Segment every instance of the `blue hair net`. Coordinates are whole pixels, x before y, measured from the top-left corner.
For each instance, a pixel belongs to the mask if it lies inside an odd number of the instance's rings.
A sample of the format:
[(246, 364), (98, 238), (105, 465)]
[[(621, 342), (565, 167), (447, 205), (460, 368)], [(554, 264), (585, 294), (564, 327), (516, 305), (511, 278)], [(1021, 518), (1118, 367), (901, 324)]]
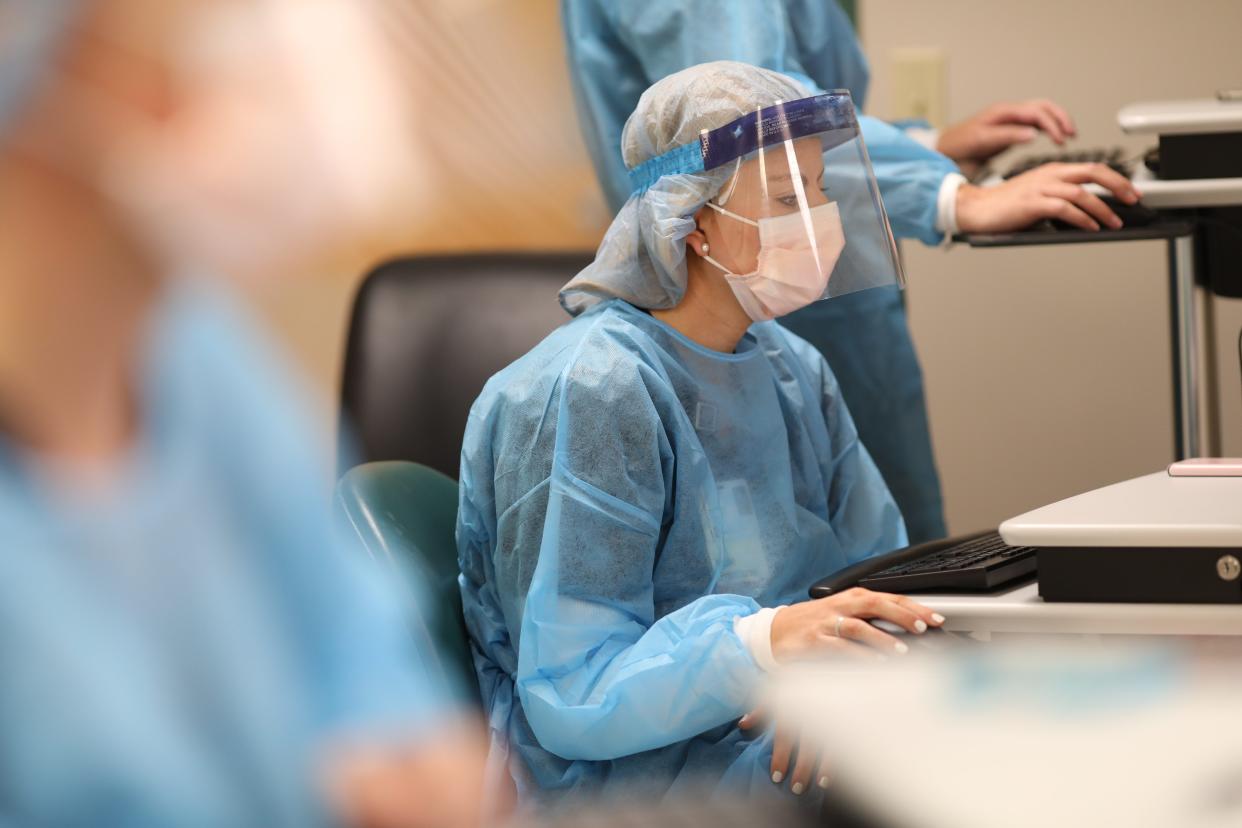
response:
[(66, 28), (80, 4), (80, 0), (0, 0), (0, 136), (45, 71)]
[[(559, 301), (573, 316), (608, 298), (620, 298), (642, 309), (668, 309), (680, 303), (686, 289), (685, 238), (696, 228), (695, 213), (727, 183), (735, 168), (729, 165), (714, 170), (664, 176), (644, 191), (633, 194), (612, 222), (598, 250), (595, 260), (562, 289)], [(732, 61), (715, 61), (675, 73), (652, 85), (641, 97), (622, 134), (622, 157), (629, 170), (648, 160), (697, 139), (701, 131), (719, 128), (755, 109), (810, 96), (810, 91), (789, 77), (763, 68)]]

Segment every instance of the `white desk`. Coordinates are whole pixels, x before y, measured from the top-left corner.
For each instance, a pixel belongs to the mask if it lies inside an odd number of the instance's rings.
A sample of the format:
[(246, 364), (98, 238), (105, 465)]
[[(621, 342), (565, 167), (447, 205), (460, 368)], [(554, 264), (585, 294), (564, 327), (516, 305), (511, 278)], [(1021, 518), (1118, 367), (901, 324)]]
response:
[(1242, 825), (1239, 766), (1242, 749), (1242, 682), (1237, 673), (1139, 648), (1129, 652), (1066, 646), (1048, 650), (973, 650), (963, 658), (910, 659), (854, 669), (826, 664), (776, 675), (765, 708), (801, 727), (802, 744), (820, 748), (837, 794), (877, 824), (942, 828), (1231, 828)]
[(1129, 604), (1107, 603), (1046, 603), (1038, 595), (1037, 584), (1033, 582), (1009, 591), (990, 595), (911, 595), (917, 600), (946, 617), (945, 629), (950, 632), (969, 633), (1081, 634), (1208, 636), (1242, 636), (1242, 604)]
[[(1242, 178), (1164, 180), (1156, 178), (1146, 167), (1140, 165), (1131, 179), (1143, 194), (1143, 204), (1154, 209), (1168, 209), (1234, 206), (1242, 204)], [(1098, 185), (1087, 185), (1093, 189)]]
[[(1242, 205), (1242, 178), (1187, 179), (1169, 180), (1156, 178), (1145, 166), (1140, 165), (1131, 179), (1143, 195), (1142, 204), (1153, 209), (1179, 209), (1205, 207), (1227, 207)], [(1098, 184), (1086, 183), (1083, 188), (1099, 196), (1111, 195), (1110, 191)], [(1003, 181), (997, 176), (997, 182)]]

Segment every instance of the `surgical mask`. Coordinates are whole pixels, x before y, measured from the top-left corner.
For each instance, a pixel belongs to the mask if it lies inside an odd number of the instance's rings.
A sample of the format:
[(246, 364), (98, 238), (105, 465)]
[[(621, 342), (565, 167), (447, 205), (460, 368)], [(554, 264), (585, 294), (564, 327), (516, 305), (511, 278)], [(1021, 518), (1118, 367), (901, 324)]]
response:
[(734, 213), (712, 202), (706, 205), (726, 216), (759, 228), (760, 247), (756, 270), (748, 274), (735, 274), (707, 254), (703, 258), (723, 272), (742, 308), (753, 321), (764, 321), (780, 317), (802, 308), (824, 297), (831, 274), (844, 247), (845, 241), (838, 205), (834, 202), (780, 216), (762, 218), (756, 221)]

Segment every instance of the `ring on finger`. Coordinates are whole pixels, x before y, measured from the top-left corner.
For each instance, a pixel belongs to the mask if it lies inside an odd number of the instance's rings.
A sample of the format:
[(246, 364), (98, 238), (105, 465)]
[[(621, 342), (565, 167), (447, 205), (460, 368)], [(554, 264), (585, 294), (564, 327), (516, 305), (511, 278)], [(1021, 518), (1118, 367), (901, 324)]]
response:
[(842, 637), (841, 632), (842, 623), (846, 620), (846, 616), (842, 615), (839, 615), (835, 622), (834, 629), (834, 636), (839, 638)]

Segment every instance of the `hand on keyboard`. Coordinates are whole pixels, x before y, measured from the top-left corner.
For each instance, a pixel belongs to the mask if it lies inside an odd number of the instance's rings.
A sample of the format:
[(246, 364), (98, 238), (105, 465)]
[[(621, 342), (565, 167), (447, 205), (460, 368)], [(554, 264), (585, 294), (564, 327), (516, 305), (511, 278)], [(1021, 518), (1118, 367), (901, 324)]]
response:
[(937, 142), (937, 149), (955, 161), (968, 177), (983, 163), (1014, 145), (1029, 142), (1041, 131), (1059, 146), (1077, 134), (1074, 122), (1063, 108), (1048, 99), (1035, 99), (1022, 102), (998, 103), (988, 107), (969, 118), (942, 131)]
[(1082, 184), (1092, 182), (1107, 188), (1123, 203), (1133, 205), (1139, 200), (1140, 194), (1130, 181), (1104, 164), (1046, 164), (992, 187), (979, 187), (963, 183), (957, 194), (957, 222), (961, 231), (967, 233), (1004, 233), (1026, 228), (1044, 219), (1055, 219), (1085, 230), (1099, 230), (1101, 225), (1116, 229), (1122, 226), (1121, 220), (1101, 199), (1083, 188)]

